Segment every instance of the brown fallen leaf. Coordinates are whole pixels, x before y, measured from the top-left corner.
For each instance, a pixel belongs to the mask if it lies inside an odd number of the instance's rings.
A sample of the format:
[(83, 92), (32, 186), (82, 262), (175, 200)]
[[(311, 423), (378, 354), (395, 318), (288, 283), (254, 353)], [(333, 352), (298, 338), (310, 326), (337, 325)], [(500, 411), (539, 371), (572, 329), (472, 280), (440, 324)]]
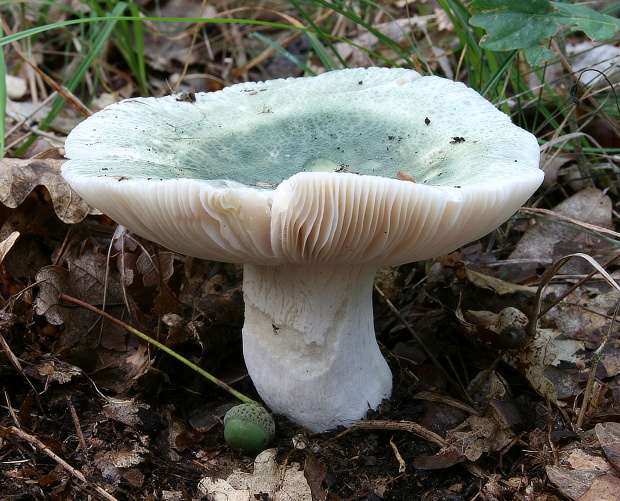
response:
[(161, 251), (151, 257), (147, 252), (143, 251), (137, 259), (136, 264), (137, 271), (141, 273), (144, 286), (149, 287), (157, 287), (167, 282), (173, 274), (174, 270), (173, 266), (175, 254), (169, 251)]
[(45, 378), (47, 384), (52, 381), (62, 384), (66, 384), (74, 378), (82, 375), (84, 373), (79, 368), (67, 363), (56, 360), (50, 360), (41, 363), (29, 368), (29, 374), (35, 374), (35, 370), (38, 377)]
[(501, 295), (510, 294), (514, 294), (519, 292), (523, 293), (536, 294), (537, 287), (526, 286), (515, 284), (469, 269), (464, 261), (460, 261), (455, 264), (454, 274), (461, 280), (469, 282), (477, 287), (486, 289)]
[(418, 455), (413, 462), (414, 468), (427, 470), (445, 468), (468, 460), (473, 462), (479, 459), (483, 454), (500, 450), (512, 441), (514, 434), (505, 421), (491, 406), (487, 415), (483, 416), (472, 415), (459, 425), (446, 433), (445, 444), (436, 455)]
[[(567, 244), (581, 252), (594, 253), (614, 245), (593, 237), (582, 228), (572, 226), (563, 221), (550, 218), (538, 218), (534, 226), (530, 227), (523, 236), (510, 256), (510, 259), (528, 260), (530, 263), (518, 265), (522, 271), (527, 268), (535, 269), (538, 263), (548, 264), (558, 259), (564, 255), (575, 251), (566, 248)], [(554, 212), (588, 224), (610, 229), (613, 228), (612, 217), (612, 200), (600, 190), (592, 188), (583, 190), (554, 207)], [(583, 263), (575, 263), (564, 269), (564, 273), (581, 273), (584, 267)]]
[(148, 369), (150, 361), (147, 350), (142, 349), (139, 340), (128, 335), (125, 329), (100, 317), (97, 313), (60, 301), (60, 293), (78, 298), (87, 303), (100, 307), (105, 304), (105, 311), (115, 317), (120, 319), (127, 314), (119, 282), (118, 272), (110, 272), (107, 268), (107, 257), (93, 252), (86, 252), (76, 259), (68, 260), (69, 270), (56, 266), (48, 266), (41, 269), (36, 276), (39, 286), (39, 293), (35, 301), (34, 310), (39, 315), (44, 315), (50, 324), (61, 326), (60, 333), (55, 342), (55, 350), (67, 353), (68, 360), (90, 374), (100, 372), (98, 382), (108, 388), (121, 391), (132, 385), (135, 378), (141, 375)]
[(37, 186), (44, 186), (50, 194), (55, 212), (62, 221), (69, 224), (81, 222), (88, 214), (94, 214), (98, 213), (71, 189), (60, 173), (60, 169), (65, 160), (51, 159), (26, 160), (5, 158), (0, 160), (0, 203), (10, 208), (17, 208)]
[(558, 466), (546, 466), (546, 472), (550, 481), (566, 496), (572, 500), (578, 500), (589, 489), (596, 478), (605, 474), (596, 470), (587, 470), (583, 469), (577, 470), (571, 470)]
[(310, 488), (313, 500), (321, 500), (326, 498), (326, 492), (323, 486), (327, 475), (327, 470), (314, 456), (309, 454), (306, 458), (304, 465), (304, 475)]
[[(118, 482), (123, 478), (127, 478), (128, 469), (143, 462), (143, 454), (149, 450), (136, 443), (126, 443), (121, 450), (100, 451), (94, 455), (93, 463), (101, 472), (105, 478)], [(130, 473), (129, 478), (134, 483), (141, 484), (140, 477)]]
[(133, 398), (117, 398), (107, 397), (107, 403), (103, 405), (102, 411), (106, 417), (130, 426), (138, 426), (143, 424), (139, 416), (141, 409), (146, 409), (150, 408), (147, 404), (140, 402)]
[(246, 501), (250, 499), (261, 499), (261, 493), (268, 494), (268, 499), (275, 501), (312, 501), (311, 491), (303, 471), (299, 471), (299, 463), (294, 463), (281, 465), (276, 461), (277, 449), (267, 449), (259, 454), (254, 461), (254, 473), (235, 472), (226, 479), (206, 477), (199, 481), (198, 490), (209, 499), (216, 501)]
[[(93, 305), (112, 304), (116, 305), (123, 304), (123, 297), (119, 284), (118, 273), (109, 271), (106, 256), (92, 252), (86, 252), (76, 259), (68, 261), (69, 270), (56, 266), (48, 266), (41, 269), (36, 276), (37, 281), (41, 281), (39, 293), (35, 301), (35, 312), (40, 315), (45, 315), (48, 321), (54, 325), (61, 325), (66, 322), (66, 329), (74, 328), (79, 330), (78, 338), (84, 335), (84, 330), (89, 328), (99, 317), (83, 310), (61, 304), (58, 297), (61, 292)], [(93, 319), (90, 323), (86, 321), (86, 317)]]
[(2, 262), (19, 237), (20, 233), (16, 231), (10, 234), (7, 238), (0, 242), (0, 262)]
[(580, 444), (575, 443), (570, 445), (569, 449), (560, 453), (560, 458), (562, 466), (568, 466), (574, 470), (593, 470), (600, 471), (604, 473), (612, 470), (612, 467), (605, 458), (597, 454), (593, 450), (589, 452), (584, 449), (580, 448)]
[(608, 473), (595, 479), (594, 479), (590, 487), (582, 496), (578, 498), (578, 501), (618, 501), (620, 498), (620, 478)]
[[(584, 350), (583, 342), (563, 337), (558, 329), (547, 329), (539, 328), (532, 339), (528, 339), (526, 344), (519, 349), (507, 351), (503, 356), (503, 360), (523, 375), (537, 392), (555, 404), (561, 406), (566, 405), (557, 398), (565, 398), (572, 395), (577, 389), (576, 384), (568, 373), (557, 368), (563, 362), (571, 362), (575, 363), (580, 360), (576, 354)], [(521, 313), (523, 325), (527, 324), (527, 317)]]
[(470, 336), (478, 342), (482, 343), (496, 350), (511, 349), (518, 349), (524, 346), (527, 341), (525, 333), (525, 328), (527, 325), (527, 317), (518, 309), (511, 307), (504, 308), (499, 314), (487, 311), (480, 311), (472, 310), (462, 311), (460, 306), (455, 309), (455, 314), (461, 325)]
[(608, 460), (613, 464), (615, 468), (620, 469), (620, 423), (610, 422), (605, 423), (598, 423), (595, 427), (596, 434), (599, 441)]

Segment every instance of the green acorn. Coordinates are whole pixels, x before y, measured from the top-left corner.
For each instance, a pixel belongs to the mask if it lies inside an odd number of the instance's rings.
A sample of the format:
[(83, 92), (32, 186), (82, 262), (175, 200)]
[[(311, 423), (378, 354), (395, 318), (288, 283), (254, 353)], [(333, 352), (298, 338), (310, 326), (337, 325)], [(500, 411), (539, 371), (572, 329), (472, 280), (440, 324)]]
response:
[(254, 403), (244, 403), (231, 408), (224, 416), (224, 436), (226, 441), (230, 448), (237, 451), (241, 451), (249, 455), (255, 455), (266, 449), (268, 445), (273, 439), (275, 435), (275, 424), (271, 415), (265, 408), (258, 404)]

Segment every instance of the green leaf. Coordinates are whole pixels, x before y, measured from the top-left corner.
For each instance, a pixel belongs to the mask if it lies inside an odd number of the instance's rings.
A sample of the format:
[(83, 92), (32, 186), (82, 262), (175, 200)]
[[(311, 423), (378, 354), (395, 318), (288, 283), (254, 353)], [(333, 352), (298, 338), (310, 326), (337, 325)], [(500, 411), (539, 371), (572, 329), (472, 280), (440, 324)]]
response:
[(550, 50), (543, 46), (533, 46), (525, 48), (524, 52), (527, 60), (533, 68), (537, 68), (543, 65), (545, 62), (550, 60), (557, 56), (557, 55), (554, 51)]
[(572, 31), (582, 31), (594, 40), (606, 40), (615, 36), (620, 27), (620, 21), (614, 17), (599, 13), (583, 5), (576, 5), (546, 0), (473, 0), (470, 5), (473, 15), (469, 22), (488, 31), (479, 44), (485, 49), (498, 51), (520, 49), (526, 49), (526, 56), (531, 64), (536, 65), (550, 58), (554, 53), (544, 48), (548, 44), (548, 40), (560, 30), (566, 28)]

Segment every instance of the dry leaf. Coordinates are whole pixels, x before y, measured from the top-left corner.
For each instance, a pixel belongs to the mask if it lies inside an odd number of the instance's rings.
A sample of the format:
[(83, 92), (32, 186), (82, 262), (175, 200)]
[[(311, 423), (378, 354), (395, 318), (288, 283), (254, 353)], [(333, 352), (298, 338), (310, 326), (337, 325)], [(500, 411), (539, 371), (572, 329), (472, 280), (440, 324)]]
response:
[(590, 454), (583, 449), (577, 448), (569, 452), (567, 457), (561, 462), (569, 466), (575, 470), (594, 470), (604, 472), (606, 472), (612, 469), (611, 465), (601, 456)]
[(594, 479), (590, 487), (582, 496), (578, 498), (578, 501), (617, 501), (620, 497), (620, 479), (609, 473)]
[(431, 456), (419, 455), (414, 459), (413, 464), (414, 468), (427, 470), (445, 468), (449, 467), (466, 460), (475, 461), (485, 453), (498, 451), (510, 443), (514, 437), (514, 433), (506, 425), (495, 411), (491, 409), (490, 416), (481, 416), (471, 415), (461, 424), (447, 432), (446, 437), (447, 444), (436, 454)]
[(148, 449), (136, 443), (126, 444), (122, 450), (100, 451), (94, 455), (93, 463), (101, 472), (103, 477), (119, 482), (123, 478), (127, 478), (133, 486), (138, 486), (143, 482), (144, 476), (134, 470), (126, 470), (145, 461), (141, 455), (147, 453)]
[(596, 470), (571, 470), (557, 466), (546, 466), (546, 472), (550, 481), (566, 496), (572, 500), (577, 500), (589, 489), (595, 479), (600, 476), (604, 475), (604, 473)]
[(481, 273), (468, 269), (465, 262), (460, 261), (455, 264), (455, 274), (460, 280), (467, 281), (477, 287), (486, 289), (501, 295), (508, 294), (514, 294), (520, 292), (525, 292), (531, 294), (536, 294), (537, 288), (515, 284)]
[(55, 212), (62, 221), (69, 224), (80, 222), (90, 213), (94, 213), (85, 201), (75, 193), (61, 175), (59, 170), (65, 160), (25, 160), (4, 158), (0, 160), (0, 202), (10, 208), (14, 208), (21, 204), (34, 188), (40, 185), (46, 187), (50, 194)]
[(620, 423), (610, 422), (605, 423), (598, 423), (595, 427), (596, 434), (599, 441), (608, 460), (613, 464), (615, 468), (620, 469)]
[(210, 501), (248, 501), (251, 499), (248, 490), (237, 490), (229, 484), (226, 480), (220, 478), (206, 477), (198, 483), (198, 490)]
[(104, 255), (90, 252), (86, 252), (76, 259), (68, 261), (69, 270), (56, 266), (48, 266), (41, 269), (36, 276), (36, 280), (41, 282), (38, 295), (35, 301), (35, 312), (40, 315), (45, 315), (48, 321), (54, 325), (61, 325), (66, 322), (66, 330), (76, 329), (80, 332), (76, 336), (81, 338), (84, 334), (84, 330), (89, 328), (101, 318), (96, 314), (83, 309), (61, 304), (59, 300), (59, 294), (64, 293), (82, 300), (87, 303), (100, 306), (105, 303), (110, 304), (123, 304), (123, 297), (119, 286), (118, 274), (110, 271), (107, 266), (107, 259)]
[(143, 251), (138, 258), (136, 262), (137, 270), (141, 273), (144, 286), (149, 287), (157, 287), (167, 283), (174, 271), (173, 265), (175, 254), (169, 251), (158, 252), (155, 256), (150, 256), (147, 252)]
[(80, 376), (84, 373), (81, 369), (70, 364), (55, 360), (49, 360), (29, 369), (29, 373), (36, 371), (39, 376), (43, 376), (49, 381), (54, 381), (63, 384), (67, 383), (76, 376)]
[(104, 319), (97, 313), (78, 306), (60, 301), (59, 295), (62, 293), (80, 299), (84, 302), (103, 309), (113, 317), (122, 318), (127, 316), (123, 296), (120, 289), (118, 273), (107, 270), (107, 257), (97, 253), (87, 252), (75, 259), (68, 260), (69, 270), (56, 266), (48, 266), (40, 269), (36, 276), (39, 283), (39, 292), (35, 300), (34, 308), (37, 315), (44, 315), (50, 324), (62, 326), (54, 347), (59, 352), (66, 352), (69, 360), (89, 374), (97, 373), (97, 382), (105, 388), (117, 391), (124, 391), (133, 385), (136, 378), (144, 373), (150, 365), (150, 360), (146, 351), (140, 348), (141, 342), (116, 323)]
[(0, 262), (2, 262), (6, 256), (17, 240), (20, 235), (20, 232), (15, 231), (10, 234), (7, 238), (0, 242)]
[(322, 484), (326, 481), (327, 472), (326, 468), (312, 455), (307, 455), (304, 465), (304, 475), (307, 481), (311, 491), (313, 500), (321, 500), (326, 498), (326, 492)]
[(139, 402), (132, 398), (116, 398), (108, 397), (107, 402), (102, 409), (103, 413), (109, 418), (127, 425), (134, 426), (143, 424), (139, 416), (140, 409), (149, 409), (149, 405)]
[(472, 415), (465, 420), (462, 424), (447, 433), (447, 440), (451, 442), (465, 457), (471, 461), (476, 461), (484, 453), (498, 451), (507, 445), (514, 438), (514, 433), (509, 429), (503, 428), (493, 419), (489, 417)]
[[(510, 259), (518, 259), (531, 260), (533, 269), (539, 263), (548, 264), (569, 253), (564, 249), (555, 249), (558, 245), (563, 243), (578, 247), (579, 252), (598, 251), (607, 245), (601, 240), (593, 238), (586, 232), (578, 228), (573, 228), (561, 221), (539, 218), (534, 226), (528, 229), (519, 242), (514, 252), (510, 255)], [(557, 205), (553, 210), (560, 214), (589, 224), (612, 229), (612, 201), (600, 190), (592, 188), (580, 191), (568, 199)], [(565, 268), (564, 272), (569, 272), (569, 268)]]
[(276, 460), (277, 449), (267, 449), (259, 454), (254, 461), (254, 473), (247, 473), (237, 472), (230, 475), (226, 481), (209, 477), (203, 478), (200, 482), (198, 488), (208, 499), (216, 501), (246, 501), (261, 493), (269, 494), (269, 499), (275, 501), (312, 501), (311, 491), (303, 471), (299, 471), (299, 464), (295, 463), (280, 466)]
[(460, 307), (456, 307), (455, 314), (461, 325), (469, 335), (477, 341), (497, 350), (508, 349), (508, 350), (519, 349), (527, 342), (525, 330), (529, 319), (518, 309), (511, 307), (504, 308), (499, 314), (487, 311), (476, 311), (472, 310), (462, 311)]
[[(521, 373), (538, 393), (557, 405), (563, 405), (557, 398), (567, 396), (565, 390), (575, 387), (569, 374), (562, 371), (553, 373), (554, 377), (550, 379), (552, 371), (546, 371), (550, 366), (555, 367), (566, 361), (578, 362), (580, 358), (576, 356), (577, 351), (584, 350), (583, 342), (577, 340), (564, 338), (557, 329), (537, 329), (534, 339), (528, 340), (527, 344), (519, 349), (506, 352), (503, 357), (504, 361)], [(527, 319), (523, 313), (523, 319), (527, 324)]]

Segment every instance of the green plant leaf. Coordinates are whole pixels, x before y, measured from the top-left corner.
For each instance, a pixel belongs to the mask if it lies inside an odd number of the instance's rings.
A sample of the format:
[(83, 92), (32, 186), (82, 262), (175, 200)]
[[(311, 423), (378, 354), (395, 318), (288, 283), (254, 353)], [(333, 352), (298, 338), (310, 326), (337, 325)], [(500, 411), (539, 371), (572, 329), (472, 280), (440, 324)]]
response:
[(533, 66), (538, 65), (552, 57), (554, 53), (545, 48), (549, 38), (553, 36), (560, 30), (566, 28), (572, 31), (582, 31), (594, 40), (606, 40), (615, 36), (620, 27), (620, 21), (614, 17), (599, 13), (585, 6), (545, 0), (521, 0), (517, 3), (513, 0), (473, 0), (470, 5), (473, 15), (469, 22), (488, 31), (479, 44), (485, 49), (497, 51), (520, 49), (526, 49), (526, 57)]

